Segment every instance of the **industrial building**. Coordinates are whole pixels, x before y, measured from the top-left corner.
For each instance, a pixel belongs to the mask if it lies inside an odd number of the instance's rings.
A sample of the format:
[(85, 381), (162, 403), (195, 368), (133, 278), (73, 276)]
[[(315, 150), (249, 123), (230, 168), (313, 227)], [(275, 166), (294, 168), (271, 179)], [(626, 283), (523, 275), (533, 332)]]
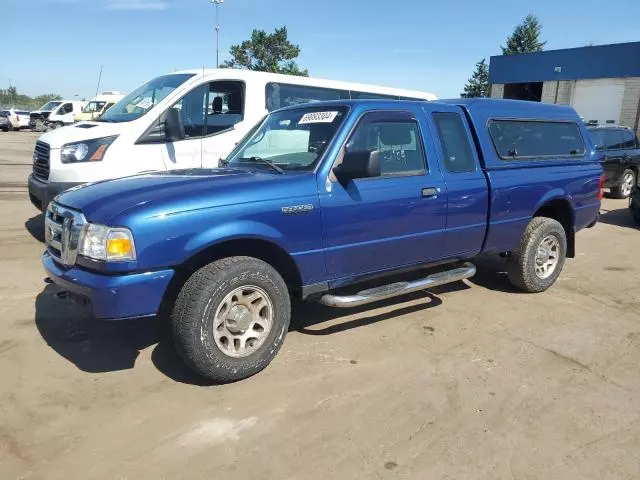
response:
[(617, 124), (631, 127), (640, 133), (640, 42), (635, 42), (546, 51), (528, 54), (493, 56), (490, 60), (489, 78), (491, 98), (518, 99), (570, 105), (575, 108), (585, 122), (601, 124)]

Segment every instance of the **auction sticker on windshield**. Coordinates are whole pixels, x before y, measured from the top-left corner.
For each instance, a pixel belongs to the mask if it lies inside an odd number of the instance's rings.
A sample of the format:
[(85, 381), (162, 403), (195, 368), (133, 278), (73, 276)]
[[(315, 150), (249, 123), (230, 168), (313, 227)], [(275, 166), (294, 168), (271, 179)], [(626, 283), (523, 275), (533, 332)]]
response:
[(304, 124), (317, 123), (332, 123), (338, 114), (340, 112), (334, 111), (328, 111), (324, 112), (313, 112), (307, 113), (303, 115), (298, 123), (300, 125)]

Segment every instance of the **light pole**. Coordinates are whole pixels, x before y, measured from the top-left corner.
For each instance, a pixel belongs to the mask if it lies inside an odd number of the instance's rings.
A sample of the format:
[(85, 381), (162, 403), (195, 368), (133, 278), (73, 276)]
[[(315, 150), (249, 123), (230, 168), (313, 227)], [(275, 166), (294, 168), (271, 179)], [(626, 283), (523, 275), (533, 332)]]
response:
[(219, 22), (219, 5), (223, 3), (224, 0), (209, 0), (215, 5), (216, 13), (216, 23), (215, 27), (216, 35), (216, 68), (220, 67), (219, 66), (219, 33), (220, 29)]

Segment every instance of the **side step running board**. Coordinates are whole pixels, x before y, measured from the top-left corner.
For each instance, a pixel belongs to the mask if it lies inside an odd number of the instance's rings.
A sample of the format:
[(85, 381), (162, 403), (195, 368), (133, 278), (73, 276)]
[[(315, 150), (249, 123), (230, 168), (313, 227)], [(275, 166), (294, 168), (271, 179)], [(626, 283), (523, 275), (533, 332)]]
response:
[(317, 302), (331, 307), (346, 308), (355, 307), (374, 302), (398, 296), (445, 284), (463, 280), (472, 277), (476, 272), (475, 266), (470, 263), (465, 263), (461, 266), (450, 270), (436, 273), (420, 279), (409, 282), (398, 282), (361, 291), (352, 295), (339, 296), (331, 294), (325, 294)]

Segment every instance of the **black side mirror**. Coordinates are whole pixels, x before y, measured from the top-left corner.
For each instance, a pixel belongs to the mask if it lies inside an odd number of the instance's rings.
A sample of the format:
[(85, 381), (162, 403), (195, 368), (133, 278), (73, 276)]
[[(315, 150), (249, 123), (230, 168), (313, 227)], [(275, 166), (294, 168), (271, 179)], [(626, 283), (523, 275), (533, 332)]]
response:
[(334, 168), (333, 172), (340, 182), (346, 182), (350, 180), (361, 178), (368, 178), (377, 177), (381, 175), (379, 155), (379, 151), (359, 150), (345, 152), (342, 163)]
[(184, 124), (183, 125), (181, 114), (179, 110), (175, 108), (171, 108), (166, 111), (165, 116), (164, 125), (165, 137), (167, 141), (172, 142), (182, 140), (186, 138)]

